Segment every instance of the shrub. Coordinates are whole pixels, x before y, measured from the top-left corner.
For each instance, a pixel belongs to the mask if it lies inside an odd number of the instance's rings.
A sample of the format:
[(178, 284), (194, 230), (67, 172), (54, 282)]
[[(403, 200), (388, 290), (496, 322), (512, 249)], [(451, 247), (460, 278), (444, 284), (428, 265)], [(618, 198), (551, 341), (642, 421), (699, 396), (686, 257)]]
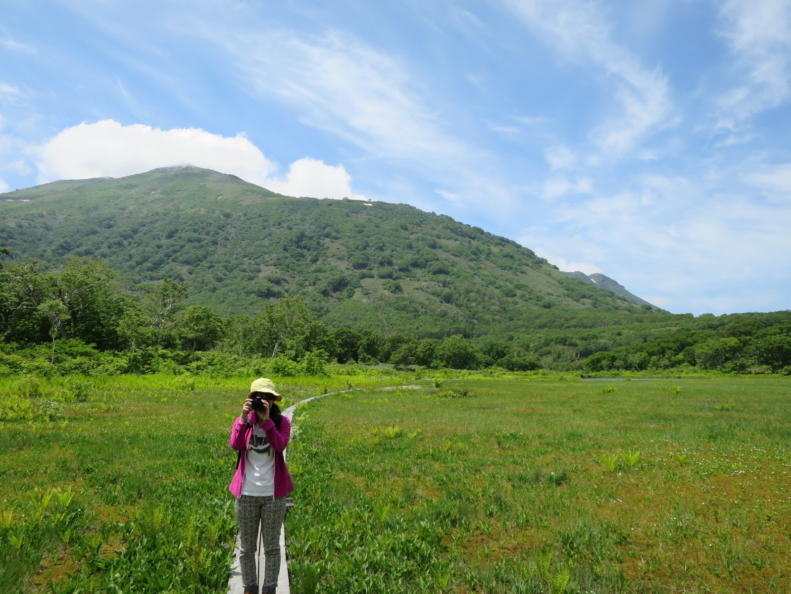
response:
[(281, 376), (295, 376), (299, 374), (300, 370), (299, 364), (283, 356), (279, 356), (271, 360), (269, 367), (273, 374)]
[(307, 353), (301, 362), (300, 365), (301, 370), (304, 375), (313, 376), (324, 376), (328, 375), (325, 369), (325, 363), (327, 359), (327, 353), (323, 350), (320, 349), (315, 351)]
[(609, 370), (614, 368), (616, 358), (613, 353), (606, 351), (600, 351), (587, 358), (584, 363), (585, 368), (595, 372)]
[(14, 383), (14, 390), (16, 394), (25, 399), (42, 397), (43, 390), (40, 382), (35, 376), (27, 376), (20, 379)]
[(388, 291), (392, 293), (400, 293), (404, 291), (400, 282), (396, 280), (387, 280), (383, 282), (383, 288)]
[(93, 395), (95, 391), (93, 386), (90, 382), (74, 378), (70, 378), (66, 380), (66, 385), (62, 391), (58, 394), (58, 399), (63, 402), (87, 402)]
[(497, 361), (496, 365), (510, 371), (531, 371), (541, 369), (542, 365), (539, 359), (533, 356), (516, 356), (510, 353)]
[(444, 340), (437, 349), (436, 354), (436, 358), (443, 366), (458, 369), (473, 369), (477, 367), (479, 356), (477, 349), (464, 338), (460, 335), (455, 335)]
[(474, 392), (469, 389), (465, 388), (456, 388), (438, 392), (437, 396), (443, 398), (468, 398), (477, 396)]

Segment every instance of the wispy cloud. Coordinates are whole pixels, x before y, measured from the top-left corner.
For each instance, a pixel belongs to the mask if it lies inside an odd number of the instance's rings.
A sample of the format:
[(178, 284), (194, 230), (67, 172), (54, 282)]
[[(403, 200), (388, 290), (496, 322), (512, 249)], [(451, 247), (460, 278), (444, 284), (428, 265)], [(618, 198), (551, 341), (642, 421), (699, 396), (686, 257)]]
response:
[(330, 31), (320, 35), (308, 35), (288, 29), (225, 31), (221, 25), (209, 28), (197, 26), (190, 28), (190, 34), (198, 35), (224, 49), (237, 72), (240, 84), (256, 96), (268, 101), (275, 101), (295, 112), (302, 123), (322, 130), (360, 149), (366, 160), (384, 160), (395, 166), (404, 166), (432, 183), (447, 186), (449, 192), (460, 195), (459, 203), (472, 204), (485, 194), (493, 208), (506, 206), (514, 197), (497, 173), (497, 160), (475, 144), (465, 142), (453, 133), (454, 122), (445, 120), (440, 106), (444, 104), (404, 63), (345, 32)]
[(783, 163), (785, 164), (769, 165), (763, 166), (745, 176), (747, 182), (764, 190), (766, 196), (772, 201), (781, 203), (786, 202), (791, 195), (791, 163)]
[(641, 142), (648, 134), (671, 122), (673, 110), (666, 78), (658, 69), (645, 69), (634, 54), (612, 40), (610, 25), (603, 16), (604, 12), (598, 3), (584, 0), (499, 0), (522, 19), (526, 24), (569, 58), (585, 63), (593, 63), (605, 73), (613, 85), (612, 92), (620, 107), (620, 114), (606, 121), (591, 131), (591, 138), (607, 156), (621, 156)]
[(22, 94), (21, 90), (17, 87), (9, 84), (0, 82), (0, 98), (9, 99), (13, 99), (21, 96)]
[[(427, 108), (412, 78), (403, 66), (388, 56), (343, 33), (335, 32), (310, 39), (285, 31), (269, 31), (217, 37), (210, 31), (204, 31), (230, 52), (241, 77), (261, 96), (277, 100), (292, 108), (300, 111), (303, 122), (331, 132), (363, 148), (371, 154), (427, 164), (450, 160), (457, 161), (466, 158), (464, 147), (442, 131), (437, 124), (438, 114)], [(424, 159), (430, 154), (433, 158), (428, 162)]]
[[(566, 236), (583, 238), (588, 250), (600, 249), (601, 261), (608, 262), (607, 273), (637, 292), (649, 293), (659, 287), (669, 297), (692, 308), (692, 294), (699, 300), (693, 304), (700, 311), (713, 310), (718, 312), (761, 308), (772, 301), (759, 290), (752, 291), (749, 287), (764, 284), (767, 267), (780, 271), (785, 269), (784, 261), (791, 248), (791, 236), (786, 232), (791, 220), (791, 211), (786, 204), (759, 204), (746, 198), (747, 193), (735, 179), (732, 193), (717, 192), (714, 196), (707, 195), (710, 189), (686, 178), (652, 175), (640, 178), (632, 188), (612, 195), (600, 195), (582, 203), (561, 205), (557, 212), (556, 227), (537, 240), (554, 252), (567, 245)], [(727, 308), (716, 299), (724, 294), (730, 295)]]
[(572, 168), (576, 164), (577, 158), (573, 151), (571, 151), (568, 147), (560, 145), (562, 146), (555, 146), (545, 149), (545, 156), (552, 170)]
[(546, 200), (554, 200), (568, 194), (585, 194), (592, 192), (592, 180), (588, 178), (583, 178), (572, 181), (565, 178), (556, 177), (546, 180), (544, 184), (542, 197)]
[(36, 55), (37, 51), (36, 47), (32, 45), (20, 42), (14, 40), (9, 38), (0, 39), (0, 45), (6, 52), (19, 55)]
[(728, 0), (719, 7), (725, 24), (720, 32), (726, 39), (741, 71), (746, 73), (746, 81), (719, 97), (718, 103), (717, 128), (737, 132), (744, 128), (748, 119), (759, 112), (776, 107), (788, 100), (791, 95), (791, 3), (787, 0)]

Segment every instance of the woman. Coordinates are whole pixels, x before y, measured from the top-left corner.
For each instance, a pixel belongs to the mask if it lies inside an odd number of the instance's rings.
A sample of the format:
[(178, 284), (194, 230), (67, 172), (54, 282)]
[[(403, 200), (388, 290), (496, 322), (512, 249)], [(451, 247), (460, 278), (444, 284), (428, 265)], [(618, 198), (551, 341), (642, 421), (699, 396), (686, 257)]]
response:
[(259, 526), (261, 530), (265, 556), (265, 571), (262, 594), (275, 594), (280, 566), (279, 537), (286, 509), (286, 495), (294, 490), (283, 453), (289, 441), (291, 425), (288, 417), (282, 416), (276, 401), (282, 400), (271, 379), (259, 378), (253, 382), (239, 418), (235, 419), (229, 442), (230, 446), (239, 452), (236, 472), (228, 489), (237, 497), (235, 508), (238, 524), (240, 547), (240, 562), (245, 594), (258, 594), (258, 582), (255, 558)]

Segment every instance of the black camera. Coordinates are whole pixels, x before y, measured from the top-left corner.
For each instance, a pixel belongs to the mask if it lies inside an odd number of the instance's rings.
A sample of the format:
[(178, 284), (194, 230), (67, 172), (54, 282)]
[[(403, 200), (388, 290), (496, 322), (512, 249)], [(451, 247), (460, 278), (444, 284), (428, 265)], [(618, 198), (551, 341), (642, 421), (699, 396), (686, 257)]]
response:
[(262, 412), (265, 410), (264, 402), (265, 398), (261, 393), (254, 393), (251, 398), (251, 406), (253, 411)]

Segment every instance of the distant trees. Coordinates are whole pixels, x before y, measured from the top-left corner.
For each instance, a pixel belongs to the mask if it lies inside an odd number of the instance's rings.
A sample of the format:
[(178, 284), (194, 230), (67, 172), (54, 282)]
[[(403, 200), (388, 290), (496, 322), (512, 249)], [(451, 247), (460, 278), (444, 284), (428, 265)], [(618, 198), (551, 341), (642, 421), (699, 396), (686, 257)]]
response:
[(743, 346), (739, 339), (730, 337), (715, 338), (696, 345), (694, 349), (696, 361), (698, 366), (704, 369), (713, 369), (722, 368), (727, 364), (739, 357), (743, 350)]
[(210, 350), (219, 342), (223, 335), (224, 324), (222, 318), (206, 306), (188, 306), (179, 319), (177, 334), (182, 345), (187, 346), (192, 352)]
[(790, 366), (791, 366), (791, 335), (775, 335), (765, 337), (757, 346), (758, 359), (760, 363), (769, 366), (774, 373)]
[(664, 333), (652, 340), (636, 342), (605, 351), (597, 352), (584, 359), (584, 368), (590, 371), (660, 369), (688, 367), (729, 372), (746, 372), (753, 373), (778, 372), (791, 373), (791, 312), (777, 312), (773, 314), (748, 314), (762, 317), (758, 319), (745, 319), (736, 315), (730, 317), (731, 321), (721, 321), (713, 316), (702, 317), (696, 320), (702, 329), (683, 328)]
[(436, 359), (442, 367), (446, 367), (458, 369), (473, 369), (477, 367), (479, 360), (479, 354), (476, 348), (472, 345), (461, 335), (454, 335), (442, 341), (436, 351)]
[(123, 314), (123, 302), (113, 281), (115, 273), (100, 261), (83, 262), (76, 258), (69, 258), (59, 273), (43, 272), (40, 263), (34, 260), (23, 263), (7, 262), (0, 263), (0, 334), (4, 341), (25, 344), (41, 343), (44, 336), (52, 340), (76, 338), (96, 344), (102, 348), (115, 348), (118, 344), (117, 321)]
[[(0, 374), (21, 367), (2, 358), (6, 354), (27, 349), (44, 354), (51, 364), (67, 356), (86, 360), (98, 352), (124, 353), (126, 370), (145, 372), (159, 368), (167, 358), (196, 362), (200, 352), (258, 360), (276, 359), (282, 369), (319, 369), (327, 362), (480, 369), (495, 367), (512, 371), (529, 371), (546, 367), (597, 372), (695, 367), (728, 372), (791, 373), (791, 312), (699, 317), (677, 316), (662, 325), (625, 324), (584, 311), (550, 313), (537, 308), (530, 313), (531, 333), (514, 334), (505, 338), (487, 338), (477, 343), (472, 333), (473, 325), (465, 325), (450, 313), (444, 327), (458, 330), (420, 339), (402, 332), (389, 335), (370, 329), (334, 328), (315, 318), (303, 296), (286, 295), (277, 301), (261, 300), (259, 313), (222, 317), (209, 306), (189, 304), (187, 283), (173, 279), (156, 280), (129, 289), (116, 282), (114, 272), (103, 262), (70, 258), (59, 270), (47, 271), (36, 261), (16, 262), (0, 259)], [(419, 314), (419, 307), (393, 294), (393, 316), (373, 305), (357, 301), (359, 308), (346, 310), (350, 317), (384, 329), (397, 326), (398, 316)], [(376, 263), (393, 264), (385, 269), (387, 275), (401, 268), (382, 251)], [(453, 295), (453, 302), (476, 298), (474, 292)], [(269, 274), (272, 286), (289, 286), (282, 278)], [(327, 284), (328, 291), (346, 290), (340, 281)], [(312, 245), (312, 238), (303, 236), (303, 245)], [(668, 323), (684, 326), (667, 328)]]
[(180, 303), (186, 295), (188, 287), (186, 283), (166, 278), (160, 282), (148, 285), (142, 285), (138, 287), (145, 295), (142, 304), (144, 311), (148, 314), (151, 324), (156, 329), (156, 344), (161, 346), (164, 332), (171, 329), (176, 315), (180, 307)]
[(302, 297), (285, 297), (277, 303), (267, 303), (263, 312), (256, 318), (263, 327), (263, 335), (268, 344), (274, 343), (272, 349), (271, 356), (276, 357), (281, 346), (296, 352), (299, 346), (299, 340), (305, 333), (312, 319)]

